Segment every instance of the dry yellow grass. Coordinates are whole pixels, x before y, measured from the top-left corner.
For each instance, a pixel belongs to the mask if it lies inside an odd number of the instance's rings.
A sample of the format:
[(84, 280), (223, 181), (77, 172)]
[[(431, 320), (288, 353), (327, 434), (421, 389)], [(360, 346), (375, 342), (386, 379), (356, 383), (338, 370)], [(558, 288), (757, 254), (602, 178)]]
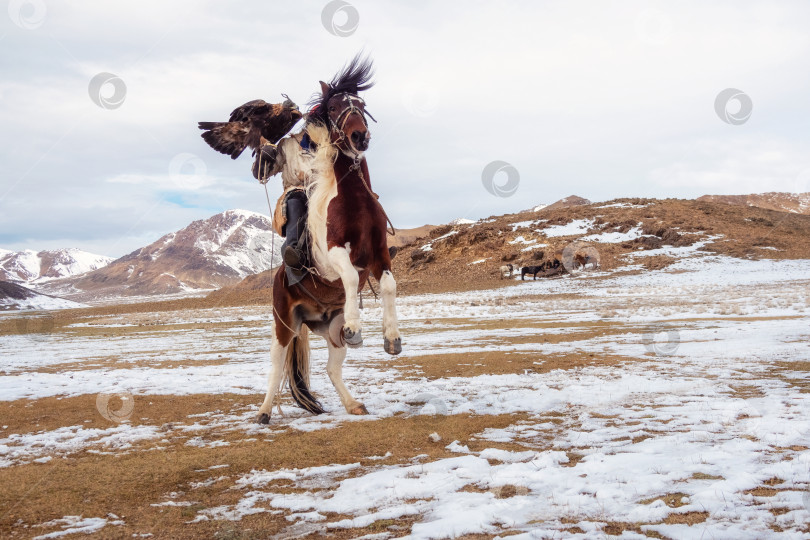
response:
[[(327, 430), (306, 433), (289, 430), (271, 440), (245, 440), (244, 435), (222, 437), (233, 441), (228, 447), (204, 448), (183, 445), (183, 440), (160, 445), (160, 451), (127, 453), (122, 455), (101, 455), (85, 452), (44, 464), (32, 464), (0, 469), (0, 482), (4, 487), (0, 494), (0, 537), (22, 532), (21, 523), (31, 525), (68, 515), (103, 516), (110, 512), (125, 518), (126, 526), (104, 528), (101, 536), (123, 537), (148, 532), (159, 538), (194, 538), (209, 537), (230, 527), (228, 523), (206, 521), (187, 525), (199, 509), (238, 502), (240, 490), (227, 489), (238, 476), (254, 470), (309, 467), (326, 464), (360, 463), (373, 464), (365, 458), (392, 452), (386, 464), (408, 462), (414, 455), (425, 454), (432, 460), (456, 455), (444, 448), (448, 441), (458, 440), (465, 444), (475, 434), (487, 428), (505, 427), (525, 419), (523, 415), (482, 416), (478, 415), (399, 417), (356, 423)], [(274, 534), (291, 524), (281, 515), (261, 514), (244, 518), (236, 529), (252, 531), (256, 538)], [(164, 501), (167, 494), (180, 491), (187, 493), (183, 500), (197, 500), (195, 507), (152, 507), (152, 503)], [(210, 486), (192, 490), (189, 484), (222, 474), (229, 478)], [(336, 532), (338, 538), (350, 538), (374, 531), (373, 527)], [(156, 406), (155, 417), (163, 410), (160, 420), (180, 420), (178, 412), (173, 415)], [(427, 436), (434, 432), (439, 433), (445, 442), (435, 443)], [(207, 468), (227, 463), (227, 469), (211, 471)], [(487, 447), (499, 446), (487, 440)]]

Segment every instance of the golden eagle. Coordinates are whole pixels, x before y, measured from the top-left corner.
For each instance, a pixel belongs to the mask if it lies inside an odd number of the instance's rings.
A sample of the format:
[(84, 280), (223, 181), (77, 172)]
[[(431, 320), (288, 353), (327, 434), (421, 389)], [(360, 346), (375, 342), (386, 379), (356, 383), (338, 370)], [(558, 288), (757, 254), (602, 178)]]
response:
[(205, 131), (200, 135), (213, 149), (224, 154), (229, 154), (233, 160), (239, 157), (246, 147), (252, 148), (255, 155), (266, 142), (275, 144), (285, 136), (303, 116), (301, 112), (293, 101), (285, 96), (286, 100), (280, 104), (271, 104), (259, 99), (248, 102), (235, 109), (231, 114), (228, 122), (199, 122), (199, 128)]

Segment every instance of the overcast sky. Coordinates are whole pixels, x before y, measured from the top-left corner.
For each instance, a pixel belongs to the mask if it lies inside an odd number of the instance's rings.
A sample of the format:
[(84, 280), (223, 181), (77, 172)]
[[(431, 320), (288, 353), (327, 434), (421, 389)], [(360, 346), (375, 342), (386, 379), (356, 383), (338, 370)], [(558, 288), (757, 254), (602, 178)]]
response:
[[(364, 96), (375, 119), (368, 159), (373, 185), (397, 228), (503, 214), (576, 194), (595, 201), (627, 196), (693, 198), (701, 195), (810, 190), (810, 2), (602, 2), (351, 1), (336, 4), (323, 1), (92, 1), (6, 0), (7, 13), (0, 13), (0, 249), (75, 247), (119, 257), (193, 221), (233, 207), (268, 213), (264, 192), (250, 174), (249, 152), (235, 161), (210, 149), (199, 136), (197, 120), (225, 120), (233, 108), (256, 97), (277, 103), (284, 92), (301, 105), (354, 54), (363, 49), (375, 59), (377, 85)], [(520, 180), (512, 196), (497, 196), (485, 190), (482, 173), (493, 160), (510, 163)], [(716, 97), (729, 87), (743, 93), (717, 112)], [(90, 83), (101, 72), (119, 77), (103, 85)], [(278, 178), (269, 184), (273, 201), (281, 191)], [(506, 171), (494, 176), (495, 188), (507, 184)]]

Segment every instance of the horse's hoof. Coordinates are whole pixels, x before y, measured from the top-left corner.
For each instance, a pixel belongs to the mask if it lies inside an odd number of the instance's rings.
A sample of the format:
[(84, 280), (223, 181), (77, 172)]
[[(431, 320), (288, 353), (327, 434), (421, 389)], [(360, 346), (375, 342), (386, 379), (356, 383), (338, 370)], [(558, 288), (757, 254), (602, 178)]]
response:
[(384, 338), (384, 350), (389, 354), (393, 355), (397, 355), (401, 353), (402, 349), (401, 342), (401, 338), (396, 338), (392, 341), (387, 338)]
[(266, 413), (262, 413), (258, 415), (256, 420), (258, 424), (261, 424), (265, 425), (269, 424), (270, 416), (270, 414)]
[(343, 332), (345, 342), (348, 347), (355, 348), (362, 346), (363, 342), (362, 333), (361, 329), (356, 332), (351, 330), (347, 327), (344, 327)]
[(369, 413), (365, 405), (361, 404), (355, 407), (356, 408), (351, 409), (350, 414), (355, 415), (368, 415)]

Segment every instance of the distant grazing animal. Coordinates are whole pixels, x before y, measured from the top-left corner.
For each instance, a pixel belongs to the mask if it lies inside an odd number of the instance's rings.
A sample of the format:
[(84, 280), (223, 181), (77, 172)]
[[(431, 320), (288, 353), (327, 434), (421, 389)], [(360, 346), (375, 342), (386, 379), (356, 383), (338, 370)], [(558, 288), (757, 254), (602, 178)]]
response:
[(512, 276), (515, 270), (513, 265), (512, 264), (508, 264), (500, 267), (501, 278), (504, 279), (504, 278), (508, 278)]
[(521, 280), (524, 280), (526, 274), (533, 274), (533, 279), (536, 280), (537, 274), (545, 270), (545, 263), (540, 265), (532, 266), (526, 266), (521, 268)]
[(592, 248), (586, 248), (576, 251), (573, 257), (573, 270), (587, 269), (588, 265), (591, 265), (591, 270), (596, 270), (600, 268), (600, 259), (598, 253)]

